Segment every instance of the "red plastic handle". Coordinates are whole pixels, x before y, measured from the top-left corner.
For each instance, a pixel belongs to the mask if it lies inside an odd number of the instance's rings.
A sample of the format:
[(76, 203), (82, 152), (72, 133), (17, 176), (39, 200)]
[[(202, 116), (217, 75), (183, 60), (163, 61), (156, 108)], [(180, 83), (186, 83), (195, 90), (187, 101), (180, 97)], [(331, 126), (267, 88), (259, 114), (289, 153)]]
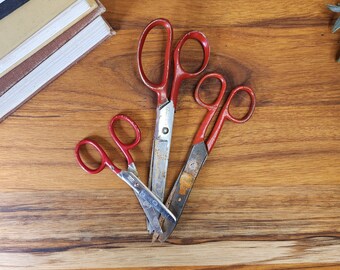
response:
[[(125, 115), (121, 114), (114, 116), (111, 120), (109, 127), (109, 131), (113, 139), (119, 148), (123, 153), (125, 157), (127, 160), (128, 165), (134, 162), (133, 158), (129, 152), (129, 150), (137, 146), (141, 139), (141, 132), (138, 126), (132, 119)], [(122, 142), (118, 137), (115, 132), (114, 128), (114, 124), (120, 120), (122, 120), (127, 122), (131, 125), (135, 132), (135, 139), (132, 143), (128, 144)]]
[[(75, 150), (76, 159), (77, 159), (79, 165), (87, 172), (91, 174), (96, 174), (100, 172), (107, 166), (113, 171), (117, 174), (122, 171), (120, 169), (115, 166), (114, 165), (106, 153), (101, 146), (94, 141), (90, 139), (84, 139), (77, 144)], [(96, 168), (92, 169), (85, 164), (80, 155), (80, 151), (81, 147), (82, 146), (87, 144), (89, 144), (93, 146), (99, 153), (101, 157), (101, 161), (100, 165)]]
[[(207, 39), (205, 35), (198, 31), (191, 31), (183, 36), (176, 46), (174, 53), (174, 77), (171, 92), (171, 96), (170, 98), (173, 102), (175, 108), (176, 108), (179, 89), (182, 81), (187, 78), (192, 78), (197, 76), (203, 72), (207, 66), (209, 61), (210, 53), (210, 47)], [(190, 39), (193, 39), (198, 41), (201, 45), (204, 53), (203, 61), (201, 67), (195, 72), (191, 73), (184, 70), (180, 63), (180, 52), (185, 42)]]
[[(146, 86), (157, 94), (157, 100), (158, 106), (168, 101), (167, 94), (167, 90), (169, 78), (171, 48), (173, 33), (172, 27), (169, 21), (165, 19), (160, 18), (154, 20), (148, 24), (142, 33), (139, 40), (137, 54), (137, 61), (139, 73), (143, 82)], [(151, 30), (157, 26), (161, 26), (165, 28), (167, 33), (167, 37), (165, 53), (164, 66), (162, 80), (159, 84), (154, 83), (149, 80), (146, 75), (143, 68), (142, 61), (142, 53), (145, 41), (148, 34)]]
[[(197, 144), (203, 141), (208, 127), (223, 98), (224, 94), (225, 94), (227, 85), (225, 80), (221, 74), (215, 73), (210, 73), (201, 78), (197, 86), (194, 93), (194, 97), (197, 103), (208, 110), (208, 111), (197, 132), (193, 141), (193, 144)], [(199, 94), (201, 85), (208, 79), (211, 79), (209, 78), (214, 78), (218, 79), (221, 83), (221, 87), (217, 98), (213, 103), (209, 104), (206, 103), (201, 99)]]
[[(217, 139), (222, 128), (223, 124), (225, 120), (229, 120), (235, 123), (244, 123), (250, 119), (254, 112), (256, 102), (255, 95), (252, 89), (243, 85), (232, 90), (219, 115), (212, 131), (207, 141), (207, 148), (209, 153), (212, 149)], [(233, 116), (230, 112), (230, 105), (232, 100), (238, 92), (242, 92), (240, 91), (245, 91), (249, 96), (251, 101), (247, 112), (242, 118), (237, 118)]]

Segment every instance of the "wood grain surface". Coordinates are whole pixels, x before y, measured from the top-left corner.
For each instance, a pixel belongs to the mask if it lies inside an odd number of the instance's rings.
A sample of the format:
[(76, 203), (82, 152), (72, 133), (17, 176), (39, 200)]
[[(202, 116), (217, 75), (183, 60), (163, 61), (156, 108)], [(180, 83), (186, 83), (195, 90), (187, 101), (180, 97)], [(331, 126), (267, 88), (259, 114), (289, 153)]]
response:
[[(331, 34), (331, 25), (337, 17), (326, 9), (327, 1), (122, 1), (102, 0), (107, 10), (105, 17), (117, 32), (117, 36), (107, 40), (7, 119), (0, 126), (0, 269), (153, 269), (161, 266), (167, 269), (340, 269), (340, 65), (335, 61), (339, 46), (339, 34)], [(120, 166), (124, 166), (124, 160), (109, 136), (107, 125), (112, 116), (119, 113), (126, 113), (140, 125), (143, 140), (132, 152), (142, 180), (147, 183), (152, 138), (155, 121), (155, 95), (142, 84), (137, 71), (136, 52), (139, 35), (148, 22), (157, 17), (165, 17), (173, 23), (175, 42), (187, 31), (198, 30), (205, 33), (211, 46), (211, 57), (206, 73), (214, 71), (222, 73), (228, 81), (228, 90), (242, 84), (253, 87), (257, 97), (257, 105), (253, 119), (242, 125), (226, 123), (214, 148), (198, 178), (177, 228), (166, 243), (150, 243), (151, 237), (146, 233), (144, 216), (131, 190), (107, 169), (97, 175), (86, 174), (75, 162), (74, 147), (79, 140), (88, 137), (98, 140)], [(193, 137), (206, 111), (193, 100), (193, 91), (199, 78), (184, 81), (180, 89), (178, 109), (175, 120), (167, 186), (168, 193), (185, 160)], [(161, 30), (153, 30), (148, 39), (143, 56), (148, 74), (156, 79), (161, 75), (164, 35)], [(195, 69), (201, 60), (201, 50), (195, 42), (189, 42), (184, 48), (181, 59), (185, 69)], [(218, 84), (212, 81), (204, 85), (201, 94), (210, 101), (216, 96)], [(235, 113), (246, 110), (248, 100), (240, 95), (233, 104)], [(132, 139), (133, 133), (123, 124), (120, 135)]]

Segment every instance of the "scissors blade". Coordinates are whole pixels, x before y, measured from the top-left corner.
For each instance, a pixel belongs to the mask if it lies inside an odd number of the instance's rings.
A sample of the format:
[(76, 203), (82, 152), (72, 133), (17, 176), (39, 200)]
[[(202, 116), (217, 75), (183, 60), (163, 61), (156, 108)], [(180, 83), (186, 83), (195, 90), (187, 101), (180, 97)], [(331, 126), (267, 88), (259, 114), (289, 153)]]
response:
[[(170, 152), (172, 132), (173, 127), (174, 113), (175, 112), (173, 103), (174, 102), (170, 101), (165, 104), (157, 109), (157, 114), (155, 131), (154, 135), (151, 159), (149, 177), (149, 186), (152, 192), (163, 202), (164, 200), (164, 193), (166, 184), (166, 180), (168, 164)], [(148, 229), (150, 233), (152, 232), (148, 225)]]
[(137, 192), (135, 192), (135, 194), (146, 216), (148, 221), (148, 223), (152, 229), (154, 231), (159, 234), (163, 233), (159, 220), (159, 214), (152, 206), (147, 200), (139, 196)]
[[(167, 200), (166, 205), (169, 209), (175, 216), (177, 220), (176, 223), (171, 223), (166, 220), (165, 219), (162, 227), (164, 232), (165, 233), (159, 234), (155, 233), (153, 237), (154, 241), (157, 237), (159, 241), (164, 242), (171, 234), (175, 228), (182, 213), (191, 191), (193, 187), (195, 181), (208, 156), (207, 148), (205, 142), (200, 143), (195, 145), (192, 148), (188, 158), (182, 170), (177, 179)], [(162, 224), (163, 219), (161, 219)]]
[(135, 164), (134, 162), (129, 164), (128, 165), (128, 171), (134, 174), (138, 177), (139, 177), (139, 175)]
[(157, 110), (157, 115), (156, 124), (153, 143), (153, 151), (150, 169), (149, 180), (151, 183), (151, 189), (154, 194), (163, 202), (164, 194), (168, 164), (171, 142), (172, 133), (174, 116), (174, 106), (172, 101), (169, 101)]
[(156, 212), (157, 212), (163, 217), (171, 222), (176, 222), (176, 219), (172, 212), (167, 208), (165, 206), (157, 197), (157, 196), (152, 193), (135, 174), (131, 172), (122, 170), (122, 171), (117, 174), (118, 176), (132, 188), (138, 197), (140, 197), (148, 202)]
[[(163, 233), (159, 221), (159, 213), (155, 211), (155, 210), (147, 200), (139, 196), (137, 192), (135, 190), (135, 194), (147, 218), (149, 224), (152, 230), (158, 233)], [(128, 163), (128, 171), (132, 173), (139, 178), (137, 169), (134, 163), (130, 163), (129, 165)]]

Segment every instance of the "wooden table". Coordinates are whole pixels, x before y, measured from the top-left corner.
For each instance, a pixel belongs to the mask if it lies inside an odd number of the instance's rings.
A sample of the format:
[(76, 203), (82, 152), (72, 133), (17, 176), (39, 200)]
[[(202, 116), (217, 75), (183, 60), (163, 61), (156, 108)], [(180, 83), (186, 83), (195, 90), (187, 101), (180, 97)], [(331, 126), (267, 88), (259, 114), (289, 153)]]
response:
[[(6, 120), (0, 126), (0, 269), (70, 269), (133, 268), (138, 269), (165, 266), (169, 269), (222, 269), (222, 265), (229, 269), (340, 269), (340, 65), (335, 61), (339, 46), (339, 34), (331, 34), (331, 25), (337, 17), (326, 9), (327, 1), (183, 1), (103, 1), (107, 9), (105, 17), (118, 34), (106, 41)], [(147, 181), (155, 114), (155, 95), (142, 84), (137, 71), (136, 52), (139, 35), (147, 23), (158, 16), (168, 18), (173, 24), (175, 42), (190, 29), (205, 32), (211, 47), (211, 58), (206, 72), (218, 71), (228, 80), (228, 90), (242, 84), (253, 87), (257, 97), (257, 107), (253, 118), (244, 125), (226, 123), (216, 145), (197, 180), (185, 210), (175, 231), (166, 244), (152, 243), (145, 229), (145, 220), (137, 201), (128, 187), (107, 169), (96, 176), (84, 173), (75, 162), (74, 147), (81, 138), (90, 137), (100, 141), (120, 165), (125, 165), (108, 133), (107, 123), (115, 114), (124, 113), (132, 117), (141, 127), (143, 140), (133, 152), (142, 180)], [(176, 114), (167, 185), (167, 194), (184, 162), (193, 137), (205, 113), (193, 100), (193, 91), (199, 78), (186, 81), (181, 85), (178, 110)], [(148, 73), (159, 79), (164, 43), (163, 31), (156, 30), (151, 33), (144, 57)], [(200, 61), (200, 48), (194, 41), (185, 46), (182, 61), (186, 69), (194, 69)], [(217, 92), (218, 84), (212, 81), (204, 87), (205, 97), (211, 100)], [(234, 111), (246, 109), (247, 99), (239, 95), (234, 105)], [(122, 125), (121, 135), (134, 136), (126, 126)]]

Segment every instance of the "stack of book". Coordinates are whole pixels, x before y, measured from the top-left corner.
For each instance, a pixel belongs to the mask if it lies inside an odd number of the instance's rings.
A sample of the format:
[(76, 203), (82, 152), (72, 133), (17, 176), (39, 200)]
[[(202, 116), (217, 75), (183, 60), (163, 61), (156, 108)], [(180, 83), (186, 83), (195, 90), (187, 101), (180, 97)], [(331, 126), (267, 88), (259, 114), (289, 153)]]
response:
[(0, 46), (0, 122), (7, 116), (68, 68), (97, 45), (115, 33), (101, 16), (105, 9), (99, 1), (95, 0), (0, 0), (0, 35), (1, 39)]

